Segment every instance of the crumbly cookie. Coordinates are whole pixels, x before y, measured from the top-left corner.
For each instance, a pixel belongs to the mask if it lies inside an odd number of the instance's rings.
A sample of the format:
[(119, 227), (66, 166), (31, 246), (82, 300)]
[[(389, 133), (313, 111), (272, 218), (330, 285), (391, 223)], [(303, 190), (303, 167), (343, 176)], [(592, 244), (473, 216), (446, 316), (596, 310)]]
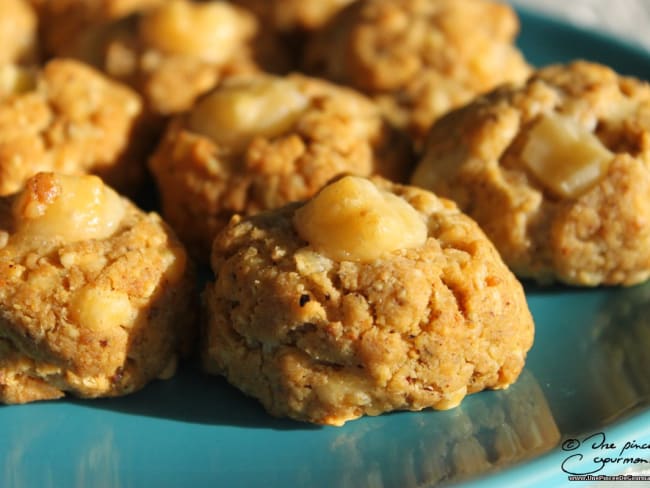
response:
[(305, 31), (313, 31), (322, 27), (338, 12), (355, 0), (321, 0), (317, 1), (291, 0), (230, 0), (233, 2), (254, 12), (262, 21), (265, 25), (269, 25), (274, 29), (282, 32)]
[(178, 353), (188, 348), (192, 332), (192, 293), (194, 281), (184, 250), (172, 233), (156, 214), (146, 214), (108, 188), (95, 175), (65, 176), (40, 172), (29, 180), (22, 192), (0, 198), (0, 403), (18, 403), (59, 398), (67, 392), (80, 397), (116, 396), (133, 392), (152, 379), (171, 376), (174, 372)]
[(0, 5), (0, 64), (11, 63), (30, 63), (35, 61), (38, 52), (37, 31), (37, 16), (31, 5), (25, 0), (1, 0)]
[(621, 284), (629, 285), (646, 280), (650, 275), (650, 155), (650, 85), (635, 79), (621, 76), (605, 66), (579, 61), (564, 65), (554, 65), (540, 70), (524, 84), (499, 89), (438, 121), (429, 134), (426, 153), (412, 179), (413, 183), (455, 200), (463, 210), (476, 219), (516, 274), (543, 282), (555, 280), (577, 285)]
[(440, 115), (503, 82), (523, 80), (528, 74), (529, 67), (513, 43), (518, 27), (518, 18), (509, 6), (486, 0), (360, 0), (341, 12), (311, 42), (306, 51), (305, 67), (310, 72), (356, 88), (376, 98), (387, 116), (394, 124), (407, 130), (417, 141), (421, 141), (433, 121)]
[(476, 223), (460, 212), (453, 203), (417, 188), (347, 176), (325, 187), (313, 199), (247, 218), (235, 217), (213, 242), (212, 265), (217, 280), (206, 287), (203, 297), (207, 311), (201, 346), (204, 367), (209, 373), (223, 374), (232, 384), (260, 400), (270, 413), (322, 424), (341, 425), (349, 419), (396, 410), (445, 409), (458, 405), (465, 395), (488, 388), (505, 388), (517, 379), (533, 339), (533, 323), (522, 288)]
[(229, 220), (234, 213), (250, 214), (311, 196), (332, 177), (342, 173), (365, 175), (376, 173), (397, 180), (404, 180), (412, 169), (409, 142), (383, 121), (377, 108), (372, 102), (356, 92), (316, 79), (296, 74), (285, 77), (259, 76), (231, 79), (201, 99), (189, 113), (181, 115), (171, 122), (161, 143), (150, 161), (150, 168), (160, 190), (164, 217), (199, 259), (207, 262), (213, 237)]
[[(272, 37), (258, 38), (259, 26), (253, 14), (235, 5), (219, 1), (167, 0), (143, 0), (129, 2), (131, 9), (85, 8), (86, 0), (58, 0), (44, 14), (46, 18), (58, 20), (47, 24), (51, 32), (44, 37), (49, 52), (59, 56), (71, 56), (93, 65), (112, 77), (130, 84), (143, 96), (151, 114), (165, 116), (187, 110), (198, 96), (215, 86), (222, 78), (235, 74), (258, 72), (260, 64), (269, 69), (280, 69), (286, 65), (282, 54)], [(67, 8), (55, 8), (62, 2)]]
[(95, 173), (119, 190), (128, 193), (133, 193), (143, 180), (145, 169), (143, 154), (145, 146), (139, 137), (142, 106), (140, 97), (130, 89), (108, 79), (93, 69), (73, 60), (52, 60), (40, 70), (32, 70), (12, 65), (0, 66), (0, 196), (18, 191), (30, 176), (40, 171), (53, 171), (65, 173)]

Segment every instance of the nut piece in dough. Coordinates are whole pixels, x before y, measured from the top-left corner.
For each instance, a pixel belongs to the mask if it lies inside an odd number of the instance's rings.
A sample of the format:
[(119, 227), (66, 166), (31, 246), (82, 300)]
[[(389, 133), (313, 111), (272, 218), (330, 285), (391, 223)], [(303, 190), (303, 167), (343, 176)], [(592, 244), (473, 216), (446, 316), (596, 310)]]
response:
[(575, 285), (632, 285), (650, 278), (650, 148), (650, 85), (637, 79), (621, 76), (606, 66), (580, 61), (542, 68), (525, 83), (503, 87), (440, 119), (432, 128), (424, 156), (413, 176), (412, 183), (452, 199), (481, 225), (515, 273), (544, 283), (556, 280)]
[(590, 130), (571, 119), (554, 114), (544, 114), (529, 131), (526, 145), (521, 153), (522, 160), (533, 175), (550, 191), (561, 197), (575, 198), (599, 181), (607, 173), (608, 167), (614, 156)]
[(81, 397), (118, 396), (136, 391), (153, 379), (173, 375), (178, 355), (187, 353), (193, 334), (194, 276), (183, 248), (172, 233), (156, 214), (146, 214), (105, 186), (94, 176), (66, 176), (50, 173), (39, 173), (29, 180), (22, 192), (0, 198), (0, 403), (19, 403), (58, 398), (68, 393)]
[(447, 409), (458, 405), (466, 395), (488, 388), (505, 388), (517, 379), (533, 340), (533, 323), (521, 286), (478, 226), (451, 202), (414, 187), (406, 187), (375, 179), (378, 191), (391, 193), (412, 207), (427, 227), (427, 239), (419, 246), (395, 249), (371, 260), (337, 260), (318, 252), (298, 235), (293, 220), (297, 211), (309, 203), (295, 203), (247, 218), (235, 217), (215, 239), (211, 263), (217, 279), (204, 289), (206, 323), (200, 345), (204, 367), (210, 373), (221, 374), (242, 391), (258, 399), (271, 414), (321, 424), (340, 425), (354, 418), (396, 410)]
[(504, 82), (524, 80), (531, 70), (514, 44), (519, 25), (515, 12), (510, 6), (488, 0), (358, 0), (341, 12), (315, 36), (306, 49), (304, 64), (306, 71), (354, 87), (376, 99), (391, 122), (408, 131), (417, 143), (421, 143), (432, 122), (443, 113)]
[(213, 237), (235, 213), (250, 214), (310, 197), (333, 177), (346, 173), (364, 176), (379, 174), (401, 182), (411, 170), (409, 141), (383, 120), (375, 104), (351, 89), (339, 87), (324, 81), (295, 74), (284, 77), (262, 76), (231, 78), (202, 98), (189, 113), (176, 117), (169, 125), (161, 143), (150, 161), (150, 167), (160, 191), (164, 216), (196, 256), (206, 262)]

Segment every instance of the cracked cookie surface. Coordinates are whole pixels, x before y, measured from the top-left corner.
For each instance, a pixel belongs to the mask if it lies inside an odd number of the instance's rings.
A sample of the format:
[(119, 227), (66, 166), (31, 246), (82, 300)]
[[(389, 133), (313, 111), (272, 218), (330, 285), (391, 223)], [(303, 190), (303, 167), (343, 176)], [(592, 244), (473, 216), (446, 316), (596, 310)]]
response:
[(630, 285), (646, 280), (650, 275), (650, 143), (650, 85), (637, 79), (621, 76), (606, 66), (578, 61), (564, 65), (556, 65), (540, 69), (524, 84), (499, 89), (448, 115), (435, 124), (429, 136), (425, 154), (412, 179), (412, 183), (452, 199), (481, 225), (515, 273), (544, 283), (556, 280), (575, 285)]
[(215, 240), (211, 263), (217, 279), (204, 290), (206, 317), (201, 346), (204, 367), (208, 372), (224, 375), (235, 387), (260, 400), (270, 413), (316, 423), (338, 425), (363, 415), (375, 415), (394, 410), (445, 409), (457, 405), (465, 395), (488, 388), (505, 388), (517, 379), (533, 340), (533, 322), (521, 287), (477, 225), (449, 202), (422, 190), (375, 179), (377, 187), (409, 203), (427, 226), (427, 238), (421, 246), (389, 251), (371, 260), (337, 261), (315, 251), (298, 235), (292, 219), (302, 202), (247, 218), (235, 217)]
[(390, 122), (408, 131), (419, 145), (431, 123), (442, 114), (501, 83), (522, 80), (528, 75), (529, 67), (514, 44), (514, 38), (519, 28), (517, 16), (509, 5), (485, 0), (359, 0), (341, 12), (312, 39), (306, 49), (304, 62), (307, 72), (353, 87), (375, 98)]
[(194, 278), (183, 248), (157, 214), (145, 214), (106, 186), (95, 176), (68, 176), (40, 173), (28, 181), (23, 192), (0, 198), (0, 403), (20, 403), (59, 398), (68, 393), (81, 397), (115, 396), (131, 393), (155, 378), (173, 376), (178, 354), (186, 353), (193, 334), (192, 329)]
[(94, 66), (111, 77), (128, 84), (142, 95), (147, 109), (154, 118), (170, 116), (190, 108), (195, 99), (215, 86), (223, 79), (235, 74), (258, 72), (261, 66), (272, 70), (284, 68), (287, 62), (283, 53), (273, 37), (262, 32), (256, 18), (248, 11), (230, 3), (218, 1), (168, 0), (148, 0), (88, 2), (84, 0), (59, 0), (45, 4), (40, 17), (45, 20), (45, 44), (49, 53), (61, 57), (73, 57)]
[(13, 65), (0, 66), (0, 195), (7, 195), (20, 189), (28, 178), (40, 171), (51, 171), (69, 174), (94, 173), (106, 180), (108, 184), (125, 193), (134, 193), (144, 179), (143, 144), (139, 139), (142, 104), (140, 97), (129, 88), (111, 80), (90, 67), (73, 60), (56, 59), (49, 62), (41, 69), (33, 70)]
[(194, 254), (202, 261), (207, 261), (213, 237), (235, 213), (251, 214), (310, 197), (332, 178), (343, 173), (363, 175), (377, 174), (403, 182), (411, 170), (411, 153), (408, 141), (384, 122), (376, 106), (361, 94), (325, 81), (295, 74), (284, 77), (258, 76), (231, 79), (202, 98), (189, 113), (178, 117), (171, 122), (149, 165), (160, 190), (163, 215)]

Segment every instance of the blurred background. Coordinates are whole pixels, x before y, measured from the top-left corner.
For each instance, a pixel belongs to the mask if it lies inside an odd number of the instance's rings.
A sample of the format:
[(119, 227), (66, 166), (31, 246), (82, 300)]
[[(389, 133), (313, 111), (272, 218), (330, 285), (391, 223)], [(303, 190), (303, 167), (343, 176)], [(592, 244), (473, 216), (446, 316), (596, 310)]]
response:
[(649, 51), (650, 51), (650, 0), (509, 0), (509, 3), (567, 20), (578, 25), (597, 29), (620, 37)]

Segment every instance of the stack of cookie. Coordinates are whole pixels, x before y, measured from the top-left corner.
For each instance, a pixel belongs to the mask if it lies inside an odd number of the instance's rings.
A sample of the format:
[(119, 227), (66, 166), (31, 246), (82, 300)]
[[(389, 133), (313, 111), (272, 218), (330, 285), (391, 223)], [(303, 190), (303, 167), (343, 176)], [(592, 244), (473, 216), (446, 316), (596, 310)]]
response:
[[(453, 408), (470, 392), (509, 387), (521, 373), (535, 330), (519, 277), (581, 285), (634, 284), (650, 274), (650, 208), (644, 197), (650, 185), (646, 147), (650, 142), (650, 86), (585, 61), (534, 70), (514, 45), (519, 21), (511, 7), (491, 0), (322, 0), (317, 2), (234, 0), (10, 0), (0, 6), (0, 99), (0, 402), (15, 403), (59, 397), (68, 392), (85, 398), (134, 392), (154, 378), (172, 376), (178, 356), (194, 353), (207, 372), (225, 376), (232, 384), (261, 401), (270, 413), (322, 424), (341, 425), (348, 420), (389, 411)], [(148, 214), (126, 199), (140, 203), (158, 201)], [(196, 267), (211, 275), (197, 286)], [(195, 320), (200, 301), (202, 321)]]

